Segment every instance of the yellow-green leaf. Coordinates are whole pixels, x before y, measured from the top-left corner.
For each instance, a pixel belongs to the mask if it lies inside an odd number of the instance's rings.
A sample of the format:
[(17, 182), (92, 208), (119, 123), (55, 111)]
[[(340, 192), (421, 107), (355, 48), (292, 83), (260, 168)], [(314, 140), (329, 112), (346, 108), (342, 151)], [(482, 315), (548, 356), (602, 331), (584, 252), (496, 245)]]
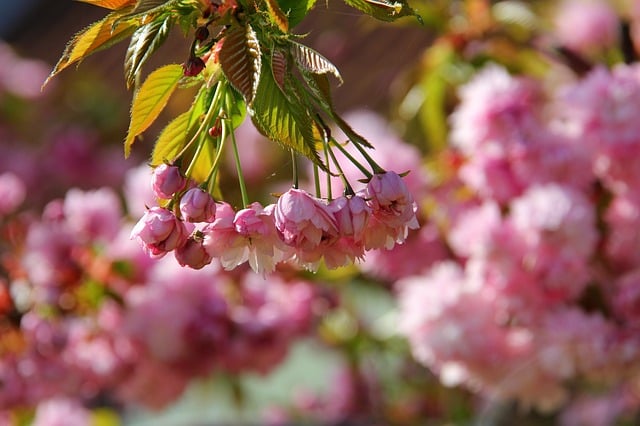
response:
[(289, 24), (288, 19), (284, 12), (281, 10), (277, 0), (266, 0), (267, 7), (269, 12), (269, 14), (274, 22), (279, 28), (282, 32), (287, 33), (289, 29)]
[(197, 96), (190, 109), (177, 117), (168, 124), (161, 132), (155, 144), (151, 159), (151, 165), (155, 167), (165, 162), (170, 162), (176, 159), (176, 157), (183, 149), (191, 137), (195, 127), (200, 124), (202, 115), (204, 111), (205, 91), (201, 91), (201, 93)]
[(177, 86), (179, 81), (183, 75), (182, 65), (176, 64), (170, 64), (156, 70), (149, 75), (137, 93), (133, 101), (131, 111), (131, 119), (125, 142), (125, 156), (129, 155), (131, 147), (136, 137), (146, 130), (155, 120), (164, 108)]
[(134, 5), (136, 2), (136, 0), (76, 0), (78, 1), (91, 4), (97, 6), (113, 10), (116, 10), (130, 5)]
[(136, 21), (125, 21), (121, 22), (117, 25), (114, 24), (122, 14), (118, 12), (112, 12), (103, 19), (92, 24), (88, 27), (76, 34), (68, 43), (60, 59), (45, 82), (43, 86), (53, 77), (73, 63), (77, 62), (82, 60), (91, 54), (103, 49), (107, 48), (131, 35), (134, 31), (137, 25)]

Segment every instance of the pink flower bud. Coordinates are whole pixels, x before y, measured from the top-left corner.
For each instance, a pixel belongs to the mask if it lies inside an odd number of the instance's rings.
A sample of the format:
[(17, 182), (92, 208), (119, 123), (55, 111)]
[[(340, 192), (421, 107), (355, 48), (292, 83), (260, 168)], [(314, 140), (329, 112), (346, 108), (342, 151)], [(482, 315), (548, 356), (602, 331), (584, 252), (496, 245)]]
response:
[(185, 193), (181, 199), (180, 204), (180, 211), (184, 220), (191, 222), (205, 222), (209, 223), (214, 222), (216, 210), (216, 205), (212, 196), (207, 192), (199, 188), (192, 188)]
[(297, 189), (290, 189), (279, 198), (274, 214), (276, 227), (281, 234), (285, 243), (295, 247), (312, 250), (328, 239), (334, 240), (338, 235), (338, 230), (336, 222), (328, 207), (304, 191)]
[(159, 258), (163, 256), (168, 252), (184, 245), (187, 239), (187, 230), (183, 222), (176, 218), (172, 212), (162, 207), (153, 207), (148, 209), (131, 231), (131, 239), (135, 238), (142, 246), (145, 251), (153, 258)]
[(182, 190), (186, 185), (186, 180), (182, 175), (178, 167), (165, 164), (161, 164), (154, 169), (152, 177), (152, 184), (154, 192), (159, 198), (170, 199), (176, 193)]
[(336, 220), (341, 236), (347, 236), (352, 237), (356, 241), (362, 240), (361, 239), (372, 211), (363, 198), (359, 196), (343, 196), (333, 200), (330, 204), (330, 207)]
[(405, 225), (415, 220), (415, 205), (414, 200), (400, 176), (392, 170), (381, 174), (376, 174), (372, 177), (365, 190), (365, 197), (367, 198), (375, 216), (382, 222), (389, 226), (393, 227)]
[(193, 236), (188, 238), (185, 244), (175, 250), (175, 258), (181, 266), (187, 266), (193, 269), (200, 269), (212, 262), (212, 257), (203, 246), (203, 241), (201, 235), (199, 238)]

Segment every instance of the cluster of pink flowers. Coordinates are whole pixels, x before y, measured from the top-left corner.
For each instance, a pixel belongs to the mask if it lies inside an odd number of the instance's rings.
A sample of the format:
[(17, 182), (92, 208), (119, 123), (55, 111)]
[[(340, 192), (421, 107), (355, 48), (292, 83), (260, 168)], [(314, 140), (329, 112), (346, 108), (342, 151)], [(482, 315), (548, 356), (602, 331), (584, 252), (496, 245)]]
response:
[(293, 188), (280, 195), (276, 203), (264, 207), (256, 202), (236, 212), (227, 202), (216, 202), (208, 192), (187, 182), (177, 167), (164, 164), (154, 168), (152, 181), (155, 194), (166, 205), (148, 208), (131, 233), (151, 257), (158, 258), (173, 250), (180, 265), (198, 269), (207, 265), (216, 257), (227, 271), (247, 262), (255, 272), (263, 274), (273, 272), (278, 263), (290, 261), (309, 270), (317, 270), (322, 260), (329, 269), (348, 265), (363, 258), (366, 250), (382, 248), (391, 249), (395, 244), (404, 242), (410, 229), (417, 229), (419, 225), (416, 217), (417, 205), (400, 176), (390, 171), (373, 175), (364, 189), (355, 194), (341, 196), (330, 201), (319, 199), (300, 189)]
[[(85, 424), (90, 415), (85, 406), (98, 399), (111, 403), (118, 401), (159, 409), (175, 401), (195, 378), (206, 377), (217, 372), (266, 374), (283, 361), (293, 341), (308, 334), (316, 318), (331, 306), (317, 287), (304, 280), (273, 275), (268, 280), (245, 270), (226, 273), (215, 261), (204, 272), (182, 267), (171, 259), (151, 260), (129, 236), (132, 226), (123, 213), (119, 197), (109, 187), (91, 191), (69, 190), (64, 199), (50, 201), (40, 218), (21, 210), (17, 202), (12, 205), (13, 220), (0, 221), (0, 231), (14, 233), (14, 250), (1, 252), (10, 275), (0, 278), (0, 286), (11, 293), (2, 295), (0, 326), (0, 405), (3, 411), (21, 407), (37, 407), (34, 424)], [(184, 215), (196, 215), (192, 209)], [(0, 419), (7, 413), (0, 410)], [(17, 182), (6, 178), (2, 182)]]
[[(587, 393), (574, 395), (570, 385), (579, 381), (598, 384), (623, 399), (609, 400), (613, 419), (640, 403), (633, 395), (640, 358), (638, 331), (640, 240), (639, 217), (640, 159), (640, 68), (636, 65), (618, 65), (610, 69), (596, 68), (582, 78), (555, 87), (529, 77), (513, 76), (497, 65), (489, 65), (460, 90), (460, 104), (451, 116), (453, 153), (462, 159), (452, 167), (451, 179), (434, 188), (430, 196), (436, 199), (426, 225), (437, 224), (451, 253), (445, 258), (437, 253), (435, 266), (421, 270), (409, 270), (397, 283), (401, 333), (408, 338), (415, 357), (437, 374), (444, 385), (463, 385), (491, 399), (513, 399), (526, 406), (555, 411), (573, 398), (595, 398)], [(562, 418), (576, 418), (575, 410)]]

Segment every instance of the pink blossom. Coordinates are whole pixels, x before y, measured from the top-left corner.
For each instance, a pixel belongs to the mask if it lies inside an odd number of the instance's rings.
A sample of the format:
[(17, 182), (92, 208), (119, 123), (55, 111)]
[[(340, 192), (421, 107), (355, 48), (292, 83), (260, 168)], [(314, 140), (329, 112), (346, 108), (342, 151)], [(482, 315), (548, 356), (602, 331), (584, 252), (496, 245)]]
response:
[(558, 106), (574, 136), (590, 149), (594, 173), (603, 180), (606, 186), (618, 193), (635, 188), (640, 180), (640, 137), (640, 122), (636, 119), (640, 113), (640, 104), (637, 100), (640, 96), (640, 68), (636, 65), (616, 65), (611, 71), (601, 67), (592, 70), (583, 80), (565, 90)]
[(511, 204), (510, 218), (515, 228), (531, 246), (548, 245), (572, 252), (586, 259), (593, 253), (598, 237), (596, 227), (594, 207), (590, 200), (582, 193), (572, 188), (554, 184), (530, 187), (525, 193)]
[(365, 233), (365, 249), (384, 247), (390, 249), (396, 243), (401, 243), (406, 239), (409, 229), (417, 229), (419, 225), (416, 216), (417, 206), (401, 177), (394, 172), (390, 171), (384, 173), (376, 174), (372, 177), (362, 195), (367, 201), (372, 210), (372, 214)]
[(16, 175), (10, 172), (0, 174), (0, 215), (5, 215), (11, 213), (22, 204), (26, 197), (26, 187), (23, 181)]
[(537, 84), (532, 80), (522, 77), (513, 77), (503, 68), (497, 65), (489, 65), (476, 74), (473, 79), (459, 89), (460, 104), (450, 117), (452, 127), (451, 142), (465, 154), (471, 156), (482, 150), (487, 150), (497, 156), (503, 154), (504, 145), (513, 141), (526, 140), (530, 134), (535, 133), (539, 127), (538, 110), (540, 94)]
[(204, 246), (211, 255), (218, 258), (225, 269), (232, 269), (248, 261), (250, 266), (255, 272), (264, 274), (274, 271), (275, 265), (291, 256), (290, 249), (280, 239), (274, 223), (272, 206), (263, 207), (258, 203), (253, 203), (247, 208), (235, 213), (228, 204), (222, 203), (223, 211), (219, 212), (214, 222), (203, 229), (204, 237)]
[(168, 199), (172, 198), (172, 196), (182, 190), (186, 186), (187, 180), (181, 173), (178, 167), (166, 164), (162, 164), (153, 169), (152, 180), (152, 186), (155, 193), (159, 198)]
[(135, 238), (141, 244), (143, 248), (151, 257), (158, 258), (163, 256), (168, 252), (173, 250), (181, 246), (186, 242), (188, 235), (187, 230), (183, 222), (176, 218), (172, 212), (164, 208), (158, 207), (152, 207), (146, 211), (142, 218), (137, 223), (131, 231), (131, 239)]
[(556, 29), (556, 34), (561, 44), (580, 53), (588, 54), (597, 53), (600, 49), (612, 47), (618, 38), (619, 26), (619, 19), (614, 9), (607, 1), (597, 0), (562, 0), (555, 12), (554, 22)]
[(331, 245), (338, 237), (338, 228), (334, 217), (327, 205), (303, 191), (298, 189), (291, 189), (279, 197), (274, 213), (275, 224), (284, 242), (296, 250), (296, 259), (303, 265), (313, 269), (324, 253), (325, 249)]
[(99, 189), (85, 192), (78, 189), (72, 189), (67, 192), (64, 201), (64, 214), (69, 227), (72, 231), (76, 232), (86, 240), (97, 240), (108, 241), (114, 238), (118, 232), (121, 224), (122, 216), (122, 210), (119, 198), (113, 190), (107, 187)]
[(371, 208), (367, 204), (364, 198), (354, 194), (354, 196), (342, 196), (331, 201), (329, 207), (335, 217), (339, 232), (341, 236), (347, 236), (351, 237), (356, 241), (362, 241), (368, 220), (372, 212)]
[(203, 244), (203, 237), (196, 234), (188, 238), (184, 244), (175, 250), (175, 255), (176, 259), (181, 266), (187, 266), (194, 269), (200, 269), (212, 262), (212, 256), (208, 253)]
[(38, 404), (33, 422), (33, 426), (88, 426), (92, 424), (91, 414), (89, 410), (83, 407), (81, 403), (75, 400), (63, 398), (54, 398)]
[(636, 269), (620, 277), (616, 282), (616, 287), (612, 303), (615, 315), (623, 321), (626, 326), (635, 329), (640, 328), (640, 270)]
[(189, 189), (180, 200), (180, 211), (184, 220), (191, 222), (214, 222), (216, 207), (215, 201), (211, 195), (208, 192), (198, 187)]
[(640, 195), (635, 192), (615, 196), (609, 205), (604, 215), (604, 220), (608, 230), (604, 248), (607, 259), (617, 271), (625, 272), (640, 267), (640, 229), (638, 226), (640, 219)]

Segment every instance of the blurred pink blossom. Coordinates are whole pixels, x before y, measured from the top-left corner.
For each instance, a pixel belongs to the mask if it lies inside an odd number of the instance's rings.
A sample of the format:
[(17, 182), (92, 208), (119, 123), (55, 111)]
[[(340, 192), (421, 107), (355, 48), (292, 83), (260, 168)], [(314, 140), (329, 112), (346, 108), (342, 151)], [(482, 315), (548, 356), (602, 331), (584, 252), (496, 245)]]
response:
[(620, 22), (615, 10), (609, 2), (600, 0), (562, 0), (555, 11), (554, 19), (556, 35), (563, 46), (584, 54), (591, 54), (598, 53), (601, 49), (613, 47), (618, 39)]

